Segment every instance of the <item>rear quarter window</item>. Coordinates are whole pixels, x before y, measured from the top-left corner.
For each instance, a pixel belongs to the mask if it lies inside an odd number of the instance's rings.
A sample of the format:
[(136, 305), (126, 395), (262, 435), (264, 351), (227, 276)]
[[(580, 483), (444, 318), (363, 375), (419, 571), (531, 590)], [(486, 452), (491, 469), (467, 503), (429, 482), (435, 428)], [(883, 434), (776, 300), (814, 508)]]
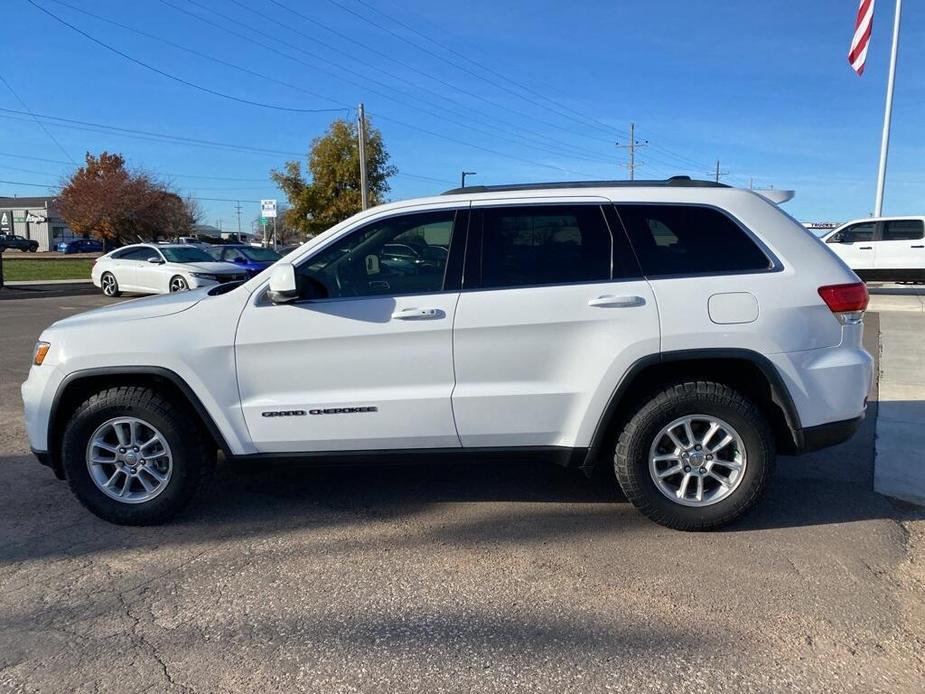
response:
[(695, 275), (766, 271), (772, 269), (772, 263), (758, 245), (740, 225), (721, 211), (712, 208), (692, 205), (618, 205), (617, 209), (632, 243), (644, 273), (647, 277), (686, 275)]

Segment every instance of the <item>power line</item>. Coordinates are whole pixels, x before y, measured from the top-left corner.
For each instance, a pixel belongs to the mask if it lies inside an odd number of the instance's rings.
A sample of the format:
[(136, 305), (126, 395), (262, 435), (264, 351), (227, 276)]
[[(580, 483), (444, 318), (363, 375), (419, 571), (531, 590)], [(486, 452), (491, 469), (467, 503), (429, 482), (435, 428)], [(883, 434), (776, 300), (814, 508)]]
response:
[[(352, 9), (335, 0), (328, 0), (328, 2), (379, 30), (384, 31), (401, 41), (471, 76), (488, 83), (503, 91), (540, 108), (552, 111), (562, 118), (563, 114), (554, 111), (541, 102), (529, 97), (517, 93), (505, 86), (465, 67), (455, 63), (447, 58), (443, 54), (436, 52), (409, 40), (405, 37), (387, 27), (377, 23)], [(589, 127), (586, 123), (569, 116), (564, 116), (579, 123), (585, 127)], [(565, 129), (563, 126), (549, 124), (550, 126)], [(276, 0), (268, 0), (274, 4), (281, 4)], [(445, 48), (441, 43), (441, 48)]]
[[(356, 0), (356, 2), (379, 16), (389, 20), (443, 50), (450, 53), (483, 70), (496, 76), (517, 87), (549, 102), (562, 109), (566, 110), (583, 119), (585, 123), (591, 124), (608, 133), (613, 132), (615, 128), (593, 117), (571, 108), (552, 99), (547, 95), (511, 78), (497, 70), (480, 62), (442, 42), (436, 40), (424, 32), (363, 0)], [(678, 153), (661, 145), (650, 144), (653, 149), (662, 153), (666, 156), (693, 167), (698, 170), (708, 168), (704, 163)], [(352, 14), (356, 13), (346, 8), (335, 0), (327, 0)], [(454, 66), (459, 67), (444, 57), (437, 56)], [(281, 4), (273, 0), (268, 0), (277, 4)], [(663, 164), (668, 162), (662, 160)]]
[[(442, 79), (430, 71), (422, 70), (385, 52), (380, 51), (366, 43), (360, 42), (346, 34), (330, 27), (323, 23), (296, 10), (277, 0), (267, 1), (306, 21), (318, 26), (359, 47), (365, 52), (371, 52), (416, 73), (427, 79), (435, 81), (459, 93), (463, 94), (524, 119), (555, 129), (564, 131), (574, 136), (582, 137), (601, 142), (609, 142), (607, 139), (576, 131), (572, 128), (538, 119), (535, 114), (518, 110), (488, 98), (483, 94), (471, 91)], [(357, 16), (378, 29), (384, 28), (358, 15)], [(194, 4), (199, 4), (194, 0), (186, 0)], [(400, 39), (408, 41), (399, 35)]]
[[(516, 131), (509, 130), (512, 125), (509, 121), (475, 110), (451, 96), (437, 92), (423, 85), (389, 72), (374, 64), (360, 59), (356, 55), (340, 49), (283, 23), (287, 30), (345, 56), (358, 63), (437, 98), (438, 103), (423, 102), (442, 110), (462, 116), (466, 122), (452, 121), (471, 128), (470, 121), (478, 122), (497, 129), (496, 122), (506, 126), (505, 133), (529, 142), (520, 132), (527, 133), (547, 141), (556, 147), (570, 149), (569, 156), (575, 156), (574, 152), (579, 152), (579, 157), (584, 158), (589, 154), (603, 163), (602, 155), (598, 152), (558, 141), (549, 136), (520, 124), (514, 125)], [(457, 92), (468, 94), (481, 101), (496, 105), (481, 95), (469, 92), (439, 78), (431, 72), (423, 71), (386, 53), (377, 50), (367, 44), (363, 44), (315, 19), (274, 0), (268, 0), (277, 6), (307, 22), (314, 24), (362, 48), (364, 52), (371, 52), (429, 79), (437, 82)], [(255, 10), (238, 0), (229, 0), (262, 20), (267, 18), (266, 13)], [(329, 63), (333, 63), (286, 42), (281, 42), (293, 49)], [(463, 111), (447, 108), (442, 102), (450, 102), (461, 107)], [(232, 22), (236, 21), (209, 8), (203, 8)], [(372, 82), (394, 92), (394, 88), (373, 79)], [(498, 138), (497, 132), (478, 130), (483, 133)], [(384, 97), (402, 103), (391, 95), (379, 93)], [(410, 98), (422, 100), (407, 92), (399, 92)], [(335, 64), (339, 68), (348, 72), (348, 68)], [(365, 80), (369, 80), (368, 75), (358, 75)], [(203, 7), (193, 0), (187, 0), (193, 4)], [(350, 70), (350, 74), (359, 74)]]
[[(160, 176), (209, 180), (222, 180), (261, 183), (272, 183), (270, 178), (259, 179), (213, 176), (160, 171), (153, 171), (152, 174)], [(412, 179), (450, 185), (454, 184), (453, 180), (413, 173), (397, 172), (395, 177)], [(70, 162), (59, 160), (4, 152), (0, 152), (0, 156), (66, 165), (70, 165)], [(45, 175), (52, 175), (47, 172), (40, 172), (23, 169), (16, 169), (23, 172)], [(297, 156), (303, 156), (303, 153), (288, 153)], [(71, 127), (67, 126), (59, 124), (59, 127)], [(223, 145), (230, 148), (235, 145)], [(227, 188), (232, 191), (238, 188)], [(0, 115), (0, 117), (9, 117)]]
[(42, 122), (35, 117), (31, 109), (15, 90), (9, 82), (0, 73), (0, 79), (7, 88), (27, 112), (32, 115), (35, 122), (42, 130), (46, 135), (58, 148), (67, 158), (73, 164), (77, 164), (64, 147), (45, 126)]
[(184, 79), (155, 67), (120, 50), (98, 39), (65, 20), (32, 0), (26, 1), (61, 24), (100, 46), (131, 62), (162, 76), (184, 85), (215, 96), (241, 103), (268, 109), (290, 112), (311, 113), (338, 112), (344, 110), (340, 108), (335, 109), (303, 108), (289, 107), (259, 102), (239, 97), (206, 87)]
[[(606, 164), (606, 159), (597, 152), (558, 142), (536, 131), (521, 128), (524, 132), (528, 132), (550, 141), (555, 149), (551, 149), (549, 145), (509, 131), (510, 136), (518, 138), (520, 143), (498, 133), (494, 124), (473, 118), (471, 111), (461, 114), (465, 120), (449, 117), (396, 97), (396, 92), (414, 100), (453, 114), (457, 112), (444, 106), (430, 103), (349, 68), (335, 64), (300, 47), (256, 29), (249, 28), (250, 33), (266, 37), (314, 59), (333, 65), (343, 71), (356, 76), (360, 82), (344, 78), (324, 69), (319, 70), (361, 89), (366, 93), (372, 93), (399, 104), (407, 106), (489, 137), (518, 146), (527, 145), (535, 149), (540, 149), (560, 157), (564, 156)], [(162, 4), (231, 35), (262, 47), (287, 59), (319, 71), (317, 66), (281, 51), (273, 46), (254, 40), (252, 35), (242, 34), (175, 5), (167, 0), (159, 0)], [(238, 20), (214, 9), (203, 5), (194, 0), (186, 0), (191, 4), (215, 15), (236, 26), (242, 26)], [(219, 60), (222, 64), (254, 74), (250, 70)], [(476, 127), (472, 121), (486, 123), (489, 129)], [(312, 37), (289, 27), (291, 31), (312, 40)], [(164, 39), (145, 34), (151, 38), (177, 46)], [(380, 85), (385, 91), (370, 88), (370, 84)], [(211, 60), (218, 60), (200, 53), (196, 54)], [(249, 9), (264, 20), (261, 13)], [(275, 78), (262, 76), (266, 79), (278, 82)], [(294, 10), (289, 10), (298, 16), (305, 17)], [(283, 83), (295, 89), (300, 87)], [(189, 50), (179, 45), (184, 50)], [(438, 97), (445, 98), (435, 93)]]
[(438, 41), (408, 24), (362, 0), (355, 0), (360, 4), (380, 16), (388, 19), (443, 50), (453, 54), (489, 73), (494, 75), (527, 92), (543, 99), (561, 109), (580, 117), (588, 123), (609, 134), (613, 132), (614, 128), (592, 117), (586, 115), (567, 106), (558, 103), (545, 94), (519, 82), (487, 65), (480, 62), (444, 43)]

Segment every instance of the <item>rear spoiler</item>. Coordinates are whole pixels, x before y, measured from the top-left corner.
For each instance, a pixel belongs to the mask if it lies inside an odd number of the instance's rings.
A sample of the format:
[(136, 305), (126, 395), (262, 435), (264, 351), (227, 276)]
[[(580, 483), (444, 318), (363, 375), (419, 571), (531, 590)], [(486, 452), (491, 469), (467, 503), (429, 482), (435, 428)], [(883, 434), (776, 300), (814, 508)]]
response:
[(765, 198), (771, 202), (777, 205), (787, 202), (795, 196), (795, 190), (767, 189), (752, 189), (753, 192)]

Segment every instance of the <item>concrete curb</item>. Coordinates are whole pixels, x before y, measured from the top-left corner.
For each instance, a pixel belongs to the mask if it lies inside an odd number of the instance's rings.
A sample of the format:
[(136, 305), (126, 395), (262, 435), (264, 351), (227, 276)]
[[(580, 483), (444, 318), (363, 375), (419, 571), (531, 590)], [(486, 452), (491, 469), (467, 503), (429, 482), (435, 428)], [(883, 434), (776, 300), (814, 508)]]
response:
[(899, 311), (880, 312), (880, 369), (878, 413), (876, 427), (874, 485), (875, 491), (905, 501), (925, 506), (925, 404), (925, 316)]
[(92, 283), (92, 279), (64, 279), (62, 280), (40, 280), (18, 281), (5, 281), (4, 286), (13, 288), (18, 287), (53, 285), (81, 284)]
[(925, 313), (925, 296), (912, 294), (906, 295), (893, 295), (879, 294), (871, 293), (868, 310), (876, 312), (895, 312), (899, 311), (904, 312)]

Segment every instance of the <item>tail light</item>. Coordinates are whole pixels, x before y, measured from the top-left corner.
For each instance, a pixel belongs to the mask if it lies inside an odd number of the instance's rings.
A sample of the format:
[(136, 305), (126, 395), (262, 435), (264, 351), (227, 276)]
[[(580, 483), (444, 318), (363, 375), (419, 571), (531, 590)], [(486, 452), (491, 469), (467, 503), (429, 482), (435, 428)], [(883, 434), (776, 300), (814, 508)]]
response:
[(869, 302), (869, 295), (866, 285), (862, 282), (855, 283), (823, 286), (818, 289), (819, 294), (827, 306), (843, 324), (855, 324), (860, 322)]

